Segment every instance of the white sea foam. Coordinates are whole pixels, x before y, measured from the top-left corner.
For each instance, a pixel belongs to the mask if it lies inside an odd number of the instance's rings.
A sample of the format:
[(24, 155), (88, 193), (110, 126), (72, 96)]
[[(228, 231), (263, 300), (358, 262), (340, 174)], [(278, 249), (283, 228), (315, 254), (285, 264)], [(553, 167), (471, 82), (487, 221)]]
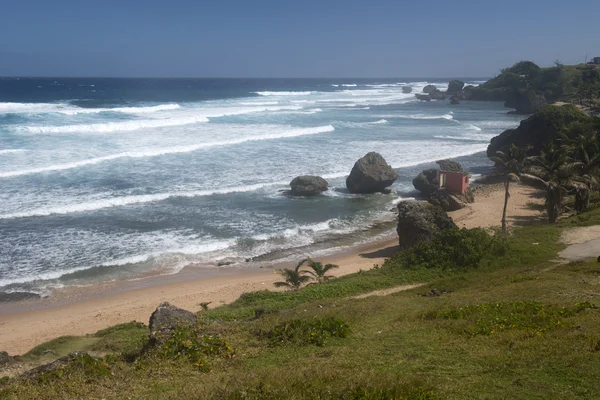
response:
[(181, 107), (179, 104), (166, 104), (142, 107), (128, 107), (106, 108), (86, 108), (74, 106), (66, 103), (6, 103), (0, 103), (0, 114), (43, 113), (58, 113), (67, 115), (88, 114), (93, 114), (107, 112), (138, 114), (144, 114), (177, 109)]
[(452, 140), (469, 141), (484, 142), (488, 142), (490, 141), (490, 137), (483, 137), (465, 136), (461, 136), (441, 135), (437, 135), (433, 138), (446, 139)]
[(261, 96), (300, 96), (309, 95), (313, 92), (307, 91), (263, 91), (259, 92), (252, 92)]
[(357, 87), (357, 84), (342, 84), (342, 86), (347, 87)]
[(66, 133), (103, 133), (135, 131), (139, 129), (189, 125), (199, 123), (208, 122), (210, 118), (214, 118), (260, 112), (286, 110), (298, 110), (302, 108), (301, 106), (260, 106), (258, 107), (233, 107), (211, 108), (198, 108), (187, 111), (180, 116), (175, 115), (169, 118), (155, 119), (132, 120), (128, 121), (91, 124), (83, 124), (59, 126), (19, 126), (14, 129), (30, 133), (41, 134)]
[(276, 105), (280, 103), (277, 101), (270, 101), (262, 102), (258, 101), (256, 102), (240, 102), (239, 104), (243, 105), (252, 106), (273, 105)]
[(425, 120), (429, 120), (442, 119), (451, 120), (453, 119), (453, 115), (449, 114), (434, 116), (422, 114), (415, 114), (411, 115), (398, 115), (395, 117), (399, 118), (408, 119)]
[(388, 122), (387, 120), (383, 119), (380, 120), (368, 123), (371, 124), (387, 124)]
[(256, 135), (221, 141), (211, 142), (194, 145), (169, 147), (137, 152), (125, 152), (99, 157), (68, 163), (52, 165), (23, 170), (0, 172), (0, 178), (6, 178), (39, 173), (66, 170), (122, 158), (139, 158), (159, 156), (168, 154), (185, 153), (196, 151), (201, 149), (213, 147), (239, 144), (247, 142), (280, 139), (331, 132), (336, 129), (331, 125), (305, 128), (282, 128), (282, 131), (269, 134)]
[(0, 155), (9, 154), (25, 152), (28, 150), (22, 149), (2, 149), (4, 150), (0, 150)]

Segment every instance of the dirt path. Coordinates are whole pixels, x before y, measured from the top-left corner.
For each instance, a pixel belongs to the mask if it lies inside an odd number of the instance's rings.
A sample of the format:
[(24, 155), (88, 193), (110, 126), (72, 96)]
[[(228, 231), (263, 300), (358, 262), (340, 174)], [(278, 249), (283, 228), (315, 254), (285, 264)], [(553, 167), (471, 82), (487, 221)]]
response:
[(596, 258), (600, 256), (600, 225), (595, 225), (595, 226), (575, 228), (565, 230), (561, 236), (560, 242), (570, 245), (568, 247), (559, 253), (559, 257), (572, 261), (582, 260), (590, 258)]
[(418, 283), (420, 284), (415, 284), (403, 285), (390, 288), (377, 290), (370, 292), (350, 297), (352, 299), (362, 299), (374, 296), (385, 296), (414, 288), (419, 287), (424, 285), (424, 283)]

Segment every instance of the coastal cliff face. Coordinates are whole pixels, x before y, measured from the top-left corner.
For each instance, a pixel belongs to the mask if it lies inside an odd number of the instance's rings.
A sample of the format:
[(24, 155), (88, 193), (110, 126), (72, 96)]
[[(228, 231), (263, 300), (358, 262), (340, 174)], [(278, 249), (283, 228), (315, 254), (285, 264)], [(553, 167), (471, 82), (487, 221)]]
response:
[(560, 131), (569, 125), (576, 122), (584, 123), (590, 121), (590, 117), (571, 104), (560, 106), (547, 106), (541, 111), (522, 121), (517, 129), (508, 129), (498, 136), (491, 139), (491, 142), (487, 149), (487, 157), (494, 157), (497, 151), (505, 151), (513, 144), (519, 147), (527, 145), (533, 146), (528, 155), (537, 155), (548, 142), (556, 137)]

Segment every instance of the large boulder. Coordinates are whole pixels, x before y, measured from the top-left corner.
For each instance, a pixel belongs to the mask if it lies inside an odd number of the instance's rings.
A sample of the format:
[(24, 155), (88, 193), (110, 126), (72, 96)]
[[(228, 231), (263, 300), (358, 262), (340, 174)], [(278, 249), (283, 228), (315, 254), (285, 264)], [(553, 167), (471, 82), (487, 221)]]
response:
[(447, 159), (443, 159), (445, 160), (439, 160), (435, 162), (440, 166), (440, 170), (454, 172), (464, 172), (463, 168), (461, 164), (453, 160)]
[(439, 90), (433, 85), (427, 85), (422, 89), (423, 93), (425, 93), (430, 94), (435, 92)]
[(516, 114), (533, 114), (542, 110), (548, 104), (544, 94), (531, 90), (527, 91), (511, 91), (507, 93), (507, 98), (504, 104), (506, 108), (514, 108)]
[(399, 245), (401, 249), (405, 249), (423, 242), (428, 242), (438, 233), (444, 230), (457, 228), (451, 218), (440, 208), (432, 205), (426, 202), (414, 201), (403, 201), (398, 204), (398, 222), (397, 231), (399, 238)]
[(197, 322), (197, 318), (195, 314), (191, 312), (174, 306), (167, 302), (162, 302), (151, 315), (149, 322), (150, 336), (154, 341), (163, 339), (170, 336), (175, 329), (180, 326), (192, 326)]
[(518, 128), (506, 130), (498, 136), (492, 138), (487, 150), (487, 157), (495, 157), (497, 151), (501, 151), (506, 152), (512, 143), (520, 148), (526, 145), (533, 146), (528, 155), (538, 155), (543, 147), (551, 140), (558, 136), (559, 132), (569, 125), (575, 122), (585, 123), (590, 121), (591, 117), (580, 111), (575, 105), (570, 105), (557, 106), (551, 105), (546, 107), (541, 111), (522, 121)]
[(418, 176), (414, 178), (412, 182), (415, 189), (419, 191), (424, 197), (428, 197), (434, 192), (439, 189), (439, 170), (435, 169), (428, 169), (421, 172)]
[(379, 153), (374, 152), (370, 152), (356, 162), (350, 174), (346, 180), (346, 186), (351, 193), (369, 193), (386, 192), (386, 188), (392, 185), (395, 180), (397, 179), (398, 175)]
[(403, 86), (402, 88), (402, 92), (406, 94), (411, 93), (412, 91), (412, 87), (410, 86)]
[(462, 90), (465, 84), (463, 81), (457, 80), (453, 80), (449, 82), (449, 85), (447, 91), (448, 94), (453, 94), (457, 93), (461, 90)]
[(451, 193), (445, 189), (439, 189), (432, 194), (429, 198), (429, 201), (432, 205), (437, 206), (447, 212), (454, 211), (461, 209), (467, 206), (467, 204), (474, 202), (474, 197), (473, 193), (471, 189), (467, 189), (464, 194), (459, 194)]
[(293, 179), (290, 184), (291, 188), (290, 194), (294, 196), (311, 196), (319, 194), (324, 191), (328, 190), (328, 182), (321, 177), (317, 176), (311, 176), (307, 175), (305, 176), (299, 176)]
[(0, 351), (0, 366), (2, 366), (6, 364), (10, 361), (11, 357), (9, 355), (6, 351)]
[(441, 91), (436, 89), (436, 91), (431, 92), (429, 95), (432, 100), (444, 100), (446, 99), (446, 95), (445, 93)]

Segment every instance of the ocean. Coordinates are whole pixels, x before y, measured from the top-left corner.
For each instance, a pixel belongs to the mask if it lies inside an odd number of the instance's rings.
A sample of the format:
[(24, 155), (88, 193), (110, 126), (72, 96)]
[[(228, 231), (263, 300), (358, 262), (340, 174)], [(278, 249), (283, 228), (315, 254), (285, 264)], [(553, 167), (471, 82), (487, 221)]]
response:
[[(392, 232), (395, 215), (390, 211), (398, 201), (416, 196), (411, 180), (438, 159), (455, 158), (475, 175), (490, 170), (484, 151), (492, 137), (518, 124), (520, 117), (507, 114), (502, 103), (472, 101), (450, 106), (448, 101), (419, 102), (414, 95), (430, 82), (445, 91), (448, 79), (200, 79), (0, 78), (0, 292), (27, 291), (45, 295), (55, 288), (175, 273), (191, 263), (199, 269), (220, 264), (271, 263), (312, 254), (317, 255)], [(371, 151), (378, 151), (400, 174), (389, 195), (352, 195), (345, 189), (345, 179), (357, 159)], [(329, 180), (331, 190), (314, 198), (290, 198), (281, 193), (295, 176), (315, 173)], [(404, 85), (413, 86), (413, 94), (401, 93)], [(478, 85), (482, 80), (466, 79), (467, 83)]]

